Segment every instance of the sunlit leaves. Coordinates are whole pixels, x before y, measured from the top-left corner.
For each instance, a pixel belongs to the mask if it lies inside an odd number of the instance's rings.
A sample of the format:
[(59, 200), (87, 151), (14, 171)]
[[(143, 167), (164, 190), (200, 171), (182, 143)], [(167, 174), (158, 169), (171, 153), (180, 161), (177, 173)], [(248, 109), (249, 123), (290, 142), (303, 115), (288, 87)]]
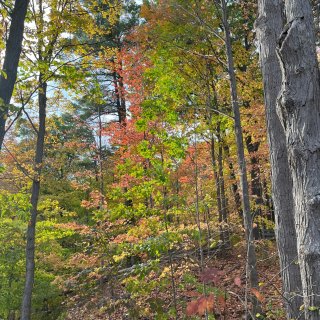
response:
[(29, 211), (31, 207), (29, 200), (29, 195), (25, 193), (11, 193), (4, 191), (0, 191), (0, 214), (1, 218), (19, 219), (23, 221), (28, 221)]

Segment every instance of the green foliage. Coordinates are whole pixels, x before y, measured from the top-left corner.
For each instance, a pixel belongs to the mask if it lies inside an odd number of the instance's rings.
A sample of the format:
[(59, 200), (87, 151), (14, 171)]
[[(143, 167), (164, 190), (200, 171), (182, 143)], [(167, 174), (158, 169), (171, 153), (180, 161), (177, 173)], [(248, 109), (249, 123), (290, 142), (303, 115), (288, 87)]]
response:
[[(37, 231), (36, 242), (38, 250), (36, 255), (37, 259), (37, 267), (35, 277), (35, 288), (33, 298), (33, 319), (57, 319), (61, 311), (60, 305), (62, 301), (61, 290), (55, 283), (55, 279), (64, 267), (64, 263), (70, 255), (72, 251), (69, 247), (73, 244), (76, 233), (63, 224), (59, 224), (58, 221), (62, 221), (74, 215), (61, 208), (56, 200), (45, 199), (39, 203), (39, 212), (41, 221), (38, 222)], [(26, 193), (11, 193), (7, 191), (1, 191), (0, 196), (0, 241), (1, 245), (0, 252), (0, 281), (1, 285), (0, 304), (0, 316), (6, 319), (11, 311), (19, 312), (23, 289), (24, 282), (25, 262), (25, 238), (28, 218), (30, 214), (30, 208), (29, 195)], [(61, 217), (61, 212), (64, 217)]]
[(5, 191), (0, 191), (0, 217), (3, 218), (20, 219), (18, 220), (26, 221), (28, 220), (29, 212), (31, 208), (29, 195), (26, 193), (12, 193)]
[(1, 244), (0, 253), (0, 281), (1, 285), (0, 296), (0, 316), (6, 318), (9, 314), (10, 310), (19, 310), (22, 295), (23, 285), (23, 278), (25, 265), (24, 258), (25, 248), (24, 235), (26, 231), (26, 224), (22, 221), (15, 219), (13, 220), (9, 218), (0, 218), (0, 240)]

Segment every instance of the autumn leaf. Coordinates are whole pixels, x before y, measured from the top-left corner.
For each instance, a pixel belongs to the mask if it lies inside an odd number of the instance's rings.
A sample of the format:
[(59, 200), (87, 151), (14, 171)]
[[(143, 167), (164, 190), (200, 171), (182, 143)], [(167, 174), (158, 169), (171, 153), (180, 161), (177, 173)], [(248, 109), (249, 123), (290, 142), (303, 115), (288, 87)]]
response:
[(213, 295), (208, 295), (210, 296), (202, 296), (196, 300), (194, 300), (188, 303), (186, 311), (186, 314), (189, 316), (197, 315), (201, 316), (205, 314), (206, 312), (210, 313), (214, 311), (214, 304), (215, 300)]
[(257, 289), (253, 288), (251, 288), (251, 291), (254, 296), (262, 303), (264, 302), (265, 298)]
[(241, 279), (240, 277), (236, 277), (234, 280), (234, 284), (239, 287), (241, 287), (242, 286)]
[(198, 300), (194, 300), (190, 302), (187, 305), (186, 312), (187, 316), (197, 315), (195, 314), (197, 314), (198, 306)]
[(203, 296), (198, 299), (198, 315), (202, 316), (203, 315), (207, 312), (206, 311), (209, 313), (213, 311), (214, 309), (214, 297), (213, 295), (209, 295), (208, 297)]

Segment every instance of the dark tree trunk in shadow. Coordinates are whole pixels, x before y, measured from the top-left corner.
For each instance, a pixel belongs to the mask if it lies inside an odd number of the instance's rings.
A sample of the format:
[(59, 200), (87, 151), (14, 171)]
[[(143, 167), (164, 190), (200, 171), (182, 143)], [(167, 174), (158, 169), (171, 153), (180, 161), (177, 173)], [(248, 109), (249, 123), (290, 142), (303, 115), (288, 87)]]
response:
[(22, 49), (22, 45), (24, 29), (24, 24), (28, 6), (30, 0), (15, 0), (14, 8), (12, 13), (8, 39), (6, 45), (4, 61), (1, 74), (0, 75), (0, 150), (1, 150), (5, 134), (6, 119), (8, 114), (8, 105), (10, 102), (12, 95), (17, 76), (17, 73), (20, 56)]

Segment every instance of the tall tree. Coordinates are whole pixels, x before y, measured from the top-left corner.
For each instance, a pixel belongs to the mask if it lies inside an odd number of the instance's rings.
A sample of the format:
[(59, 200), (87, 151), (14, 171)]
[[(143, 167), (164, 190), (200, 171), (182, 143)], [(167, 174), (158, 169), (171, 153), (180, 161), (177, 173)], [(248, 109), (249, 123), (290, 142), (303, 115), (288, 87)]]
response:
[(29, 0), (15, 0), (14, 8), (11, 15), (11, 21), (8, 39), (6, 45), (3, 67), (0, 76), (0, 150), (1, 150), (5, 134), (5, 126), (9, 108), (8, 106), (10, 102), (17, 76), (17, 72), (20, 56), (22, 49), (22, 45), (25, 19), (29, 2)]
[(277, 42), (284, 24), (283, 8), (283, 4), (281, 0), (259, 0), (259, 17), (256, 22), (257, 35), (259, 43), (261, 68), (263, 73), (265, 105), (266, 111), (268, 137), (270, 149), (270, 158), (272, 174), (271, 177), (272, 181), (273, 199), (275, 214), (276, 234), (283, 284), (284, 297), (288, 319), (297, 319), (301, 312), (299, 309), (302, 304), (301, 291), (301, 282), (299, 265), (296, 262), (298, 258), (294, 217), (294, 203), (292, 191), (292, 180), (289, 168), (285, 134), (276, 111), (277, 97), (281, 87), (281, 72), (280, 65), (276, 53)]
[[(84, 55), (88, 56), (90, 51), (86, 51), (84, 47), (86, 43), (80, 43), (76, 41), (72, 44), (65, 36), (66, 30), (73, 34), (83, 28), (81, 23), (86, 23), (85, 30), (90, 34), (94, 34), (102, 31), (96, 27), (93, 17), (97, 9), (95, 2), (74, 2), (70, 0), (63, 2), (52, 0), (32, 0), (31, 7), (31, 14), (33, 25), (25, 44), (28, 44), (33, 58), (28, 60), (33, 64), (33, 76), (37, 74), (36, 78), (33, 84), (38, 94), (38, 128), (32, 125), (37, 137), (33, 172), (31, 201), (30, 220), (28, 224), (26, 250), (26, 272), (24, 292), (22, 300), (21, 315), (21, 320), (29, 320), (31, 317), (31, 311), (32, 291), (34, 283), (35, 265), (35, 247), (36, 225), (38, 210), (38, 204), (40, 192), (41, 170), (42, 172), (45, 143), (47, 103), (48, 95), (48, 84), (51, 79), (63, 78), (69, 85), (74, 84), (76, 75), (71, 71), (74, 71), (72, 62), (78, 58), (64, 62), (66, 48), (73, 47), (82, 47), (84, 51)], [(106, 7), (106, 15), (111, 19), (108, 15), (111, 12), (110, 7)], [(57, 76), (58, 69), (61, 73)], [(69, 24), (71, 15), (73, 18)], [(66, 23), (67, 27), (63, 28)], [(114, 8), (118, 8), (115, 4)], [(88, 10), (91, 14), (87, 14)]]
[(312, 10), (310, 1), (300, 0), (286, 0), (285, 5), (287, 21), (279, 40), (277, 50), (281, 66), (283, 80), (280, 95), (278, 99), (278, 112), (285, 132), (288, 151), (289, 166), (292, 173), (293, 185), (293, 196), (295, 203), (295, 218), (298, 250), (304, 302), (305, 316), (308, 320), (320, 319), (320, 289), (319, 285), (320, 279), (320, 236), (319, 232), (320, 228), (319, 212), (320, 204), (320, 197), (319, 193), (320, 187), (319, 173), (320, 149), (319, 131), (320, 123), (320, 94), (319, 69), (316, 52), (316, 42)]
[(32, 206), (30, 220), (28, 225), (27, 234), (26, 257), (26, 277), (21, 312), (21, 320), (29, 320), (31, 316), (31, 302), (35, 268), (35, 233), (38, 205), (40, 190), (40, 180), (44, 149), (44, 143), (46, 127), (47, 90), (47, 83), (43, 79), (43, 74), (40, 73), (39, 78), (38, 104), (39, 110), (39, 127), (37, 133), (36, 151), (34, 165), (34, 174), (32, 186), (31, 204)]
[[(228, 16), (227, 2), (225, 0), (221, 0), (222, 16), (222, 20), (225, 36), (225, 43), (229, 76), (230, 80), (230, 88), (232, 105), (234, 116), (234, 126), (236, 138), (237, 152), (238, 161), (240, 169), (240, 179), (242, 192), (243, 210), (244, 223), (246, 231), (247, 245), (247, 271), (250, 282), (251, 288), (258, 288), (258, 275), (256, 265), (256, 257), (253, 233), (253, 222), (250, 208), (249, 189), (247, 177), (247, 171), (244, 150), (243, 133), (242, 129), (240, 111), (237, 88), (237, 83), (233, 58), (231, 38)], [(254, 302), (253, 305), (253, 316), (260, 312), (259, 301), (253, 297)]]

